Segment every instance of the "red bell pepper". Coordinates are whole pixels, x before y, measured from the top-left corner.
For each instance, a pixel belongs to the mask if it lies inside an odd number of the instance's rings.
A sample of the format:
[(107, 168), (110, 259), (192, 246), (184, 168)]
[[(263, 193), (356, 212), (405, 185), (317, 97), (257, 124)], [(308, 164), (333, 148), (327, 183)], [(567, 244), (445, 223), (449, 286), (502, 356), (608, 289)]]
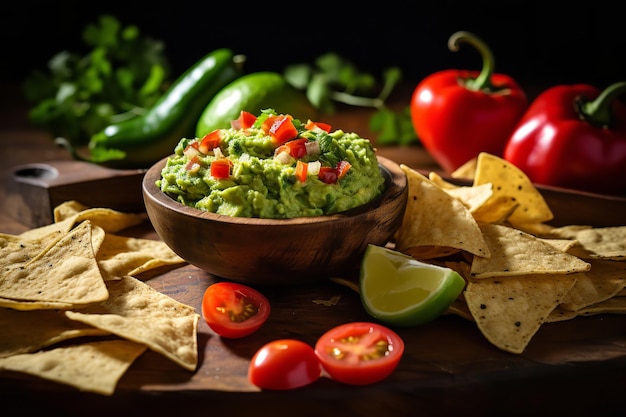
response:
[(544, 91), (533, 101), (508, 142), (503, 157), (525, 172), (531, 180), (537, 183), (605, 194), (626, 194), (626, 105), (616, 98), (621, 94), (626, 92), (626, 82), (616, 82), (602, 91), (590, 85), (582, 84), (554, 86)]
[(455, 32), (450, 38), (448, 45), (450, 50), (457, 51), (459, 42), (466, 42), (477, 48), (483, 59), (483, 67), (481, 71), (456, 70), (445, 70), (429, 75), (418, 84), (411, 98), (411, 115), (414, 128), (424, 147), (443, 169), (449, 173), (476, 156), (481, 152), (487, 152), (501, 157), (508, 138), (526, 109), (528, 104), (526, 95), (522, 88), (509, 75), (493, 73), (494, 67), (493, 55), (485, 43), (470, 32)]

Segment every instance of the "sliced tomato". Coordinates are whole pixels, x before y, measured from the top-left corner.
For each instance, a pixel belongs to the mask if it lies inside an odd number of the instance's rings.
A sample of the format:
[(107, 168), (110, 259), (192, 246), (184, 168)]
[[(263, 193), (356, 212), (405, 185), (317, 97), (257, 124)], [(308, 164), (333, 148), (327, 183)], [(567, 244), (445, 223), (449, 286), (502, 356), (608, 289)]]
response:
[(404, 342), (397, 333), (379, 324), (366, 322), (352, 322), (335, 327), (321, 336), (316, 343), (315, 352), (327, 374), (336, 381), (352, 385), (366, 385), (380, 381), (389, 376), (396, 368), (404, 352)]
[(207, 134), (199, 141), (198, 150), (204, 154), (208, 154), (216, 148), (220, 146), (222, 137), (221, 131), (218, 129)]
[(219, 158), (211, 162), (210, 171), (212, 177), (219, 179), (227, 179), (230, 175), (230, 169), (231, 165), (230, 161), (226, 158)]
[(296, 178), (301, 182), (305, 182), (307, 178), (308, 172), (308, 164), (299, 160), (298, 160), (296, 164), (295, 173)]
[(231, 121), (231, 127), (236, 130), (243, 129), (247, 129), (253, 126), (253, 125), (257, 119), (255, 115), (249, 112), (242, 110), (238, 118)]
[(278, 339), (270, 342), (261, 347), (254, 355), (249, 365), (248, 374), (249, 381), (262, 389), (283, 390), (298, 388), (313, 383), (321, 377), (322, 368), (313, 348), (304, 342), (293, 339)]
[(226, 338), (239, 338), (247, 336), (258, 330), (268, 319), (270, 312), (270, 304), (267, 298), (260, 292), (246, 285), (229, 282), (221, 282), (210, 285), (204, 293), (201, 307), (203, 316), (209, 327), (219, 335)]
[(289, 115), (270, 115), (263, 123), (262, 128), (266, 133), (270, 135), (277, 144), (282, 144), (297, 137), (298, 133), (296, 128), (292, 122), (293, 117)]
[(329, 133), (332, 127), (330, 124), (322, 122), (316, 122), (312, 121), (309, 119), (305, 125), (305, 129), (308, 130), (314, 130), (316, 127), (321, 129)]

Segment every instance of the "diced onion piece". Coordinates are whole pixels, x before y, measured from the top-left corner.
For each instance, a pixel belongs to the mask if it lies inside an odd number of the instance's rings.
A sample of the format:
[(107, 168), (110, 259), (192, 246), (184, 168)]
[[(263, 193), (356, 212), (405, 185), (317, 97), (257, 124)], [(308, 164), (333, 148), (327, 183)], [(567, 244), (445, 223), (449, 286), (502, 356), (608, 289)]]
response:
[(275, 154), (274, 159), (280, 163), (286, 165), (291, 164), (294, 162), (294, 158), (290, 156), (289, 152), (288, 150), (284, 150)]
[(321, 165), (322, 164), (318, 161), (313, 161), (308, 163), (308, 175), (318, 175)]
[(183, 153), (188, 159), (192, 159), (195, 155), (196, 156), (200, 154), (200, 152), (197, 147), (197, 142), (193, 142), (193, 143), (189, 145), (184, 149)]
[(307, 141), (305, 144), (307, 152), (307, 155), (319, 155), (320, 153), (320, 149), (319, 142), (317, 141)]

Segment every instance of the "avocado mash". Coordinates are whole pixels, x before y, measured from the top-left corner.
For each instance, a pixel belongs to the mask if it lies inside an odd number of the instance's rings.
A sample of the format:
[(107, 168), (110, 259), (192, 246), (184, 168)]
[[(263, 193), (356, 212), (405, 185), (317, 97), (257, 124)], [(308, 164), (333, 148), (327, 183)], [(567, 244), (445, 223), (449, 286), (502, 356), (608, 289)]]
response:
[(328, 124), (309, 121), (305, 123), (288, 115), (277, 114), (269, 108), (257, 116), (243, 111), (230, 129), (218, 129), (201, 138), (181, 139), (162, 171), (162, 175), (157, 184), (163, 192), (185, 205), (209, 212), (238, 217), (289, 218), (337, 213), (365, 204), (381, 194), (384, 188), (384, 181), (371, 142), (355, 133), (346, 133), (341, 130), (332, 131)]

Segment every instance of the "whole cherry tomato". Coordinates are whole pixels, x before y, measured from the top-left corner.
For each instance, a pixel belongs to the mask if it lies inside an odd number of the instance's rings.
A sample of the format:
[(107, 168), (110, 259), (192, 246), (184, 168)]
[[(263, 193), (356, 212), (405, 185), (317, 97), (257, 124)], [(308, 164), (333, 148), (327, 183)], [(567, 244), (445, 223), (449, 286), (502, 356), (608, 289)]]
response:
[(404, 343), (400, 336), (393, 331), (379, 324), (364, 322), (351, 322), (336, 327), (323, 334), (318, 340), (315, 347), (315, 352), (327, 374), (336, 381), (353, 385), (367, 385), (383, 380), (395, 370), (404, 352)]
[(312, 347), (304, 342), (293, 339), (279, 339), (268, 343), (261, 347), (254, 355), (249, 365), (248, 376), (251, 383), (263, 389), (284, 390), (298, 388), (312, 383), (320, 378), (322, 370), (321, 365)]
[(248, 335), (259, 329), (266, 321), (270, 313), (270, 304), (266, 297), (258, 291), (246, 285), (230, 282), (220, 282), (210, 285), (205, 291), (202, 302), (202, 314), (209, 327), (222, 337), (229, 338), (240, 338)]

